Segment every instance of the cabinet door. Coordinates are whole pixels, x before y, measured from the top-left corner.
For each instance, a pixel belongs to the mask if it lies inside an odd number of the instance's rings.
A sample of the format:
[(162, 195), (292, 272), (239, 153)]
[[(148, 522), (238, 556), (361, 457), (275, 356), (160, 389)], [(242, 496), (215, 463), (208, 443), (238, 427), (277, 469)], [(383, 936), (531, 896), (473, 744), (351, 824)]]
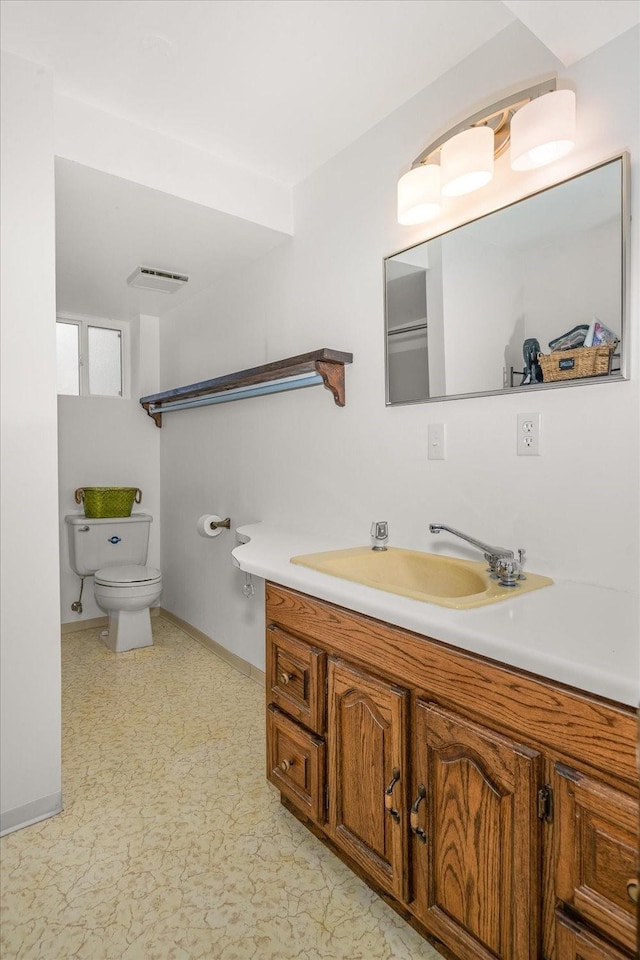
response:
[(638, 879), (638, 804), (637, 800), (565, 765), (556, 763), (555, 888), (556, 896), (587, 922), (613, 941), (631, 950), (637, 947), (637, 908), (632, 896), (631, 885)]
[(407, 692), (391, 684), (375, 679), (340, 661), (329, 658), (328, 667), (328, 743), (329, 831), (334, 841), (381, 887), (401, 899), (406, 899), (406, 855), (408, 826), (405, 813), (407, 762), (406, 718)]
[(532, 960), (538, 956), (539, 919), (540, 829), (536, 807), (540, 773), (540, 757), (536, 752), (432, 703), (416, 702), (416, 798), (412, 808), (414, 874), (417, 915), (436, 936), (446, 943), (462, 960)]
[(559, 960), (628, 960), (627, 956), (589, 931), (580, 924), (563, 915), (560, 910), (556, 914), (556, 953)]

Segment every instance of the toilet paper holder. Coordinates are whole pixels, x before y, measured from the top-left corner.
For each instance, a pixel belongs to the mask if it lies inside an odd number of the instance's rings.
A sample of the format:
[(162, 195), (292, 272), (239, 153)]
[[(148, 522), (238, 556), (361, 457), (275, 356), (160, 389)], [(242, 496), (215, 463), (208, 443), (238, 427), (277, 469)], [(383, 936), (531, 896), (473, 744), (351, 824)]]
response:
[(209, 525), (212, 530), (222, 528), (230, 529), (231, 521), (228, 516), (226, 519), (218, 521), (211, 521)]

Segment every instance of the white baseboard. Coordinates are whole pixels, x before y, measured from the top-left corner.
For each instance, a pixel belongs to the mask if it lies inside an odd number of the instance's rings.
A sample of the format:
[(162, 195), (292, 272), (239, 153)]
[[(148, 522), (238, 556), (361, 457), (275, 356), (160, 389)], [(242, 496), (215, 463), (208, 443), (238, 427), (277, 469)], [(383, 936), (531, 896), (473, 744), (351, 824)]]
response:
[(108, 624), (108, 618), (104, 615), (103, 617), (91, 618), (63, 623), (61, 625), (61, 634), (63, 637), (69, 634), (89, 629), (100, 628), (106, 628)]
[(197, 628), (162, 607), (160, 611), (162, 617), (173, 623), (187, 634), (234, 668), (239, 672), (264, 686), (265, 682), (265, 673), (247, 661), (233, 653), (201, 631)]
[(0, 814), (0, 837), (11, 833), (60, 813), (63, 808), (61, 791), (4, 812)]

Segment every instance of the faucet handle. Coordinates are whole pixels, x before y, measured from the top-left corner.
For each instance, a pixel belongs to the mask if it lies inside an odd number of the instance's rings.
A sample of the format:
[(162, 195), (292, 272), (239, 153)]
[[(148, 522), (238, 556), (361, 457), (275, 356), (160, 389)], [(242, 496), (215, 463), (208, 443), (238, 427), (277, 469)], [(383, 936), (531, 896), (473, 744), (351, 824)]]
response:
[(385, 521), (373, 521), (370, 532), (372, 541), (372, 549), (377, 550), (386, 550), (386, 545), (388, 541), (388, 523)]
[(526, 549), (520, 548), (517, 552), (518, 560), (520, 568), (518, 579), (521, 580), (526, 580), (527, 578), (523, 571), (526, 554)]
[(496, 566), (496, 572), (501, 586), (510, 587), (515, 587), (522, 574), (522, 569), (521, 562), (512, 557), (502, 557), (498, 559)]

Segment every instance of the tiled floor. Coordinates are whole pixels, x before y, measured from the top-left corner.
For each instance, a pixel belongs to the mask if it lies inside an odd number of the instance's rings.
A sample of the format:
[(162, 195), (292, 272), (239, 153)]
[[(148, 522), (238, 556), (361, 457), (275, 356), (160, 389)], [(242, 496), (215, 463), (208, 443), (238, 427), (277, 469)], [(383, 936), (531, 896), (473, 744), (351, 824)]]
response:
[(97, 629), (78, 632), (63, 639), (64, 813), (7, 836), (2, 840), (2, 959), (9, 960), (311, 960), (349, 958), (367, 960), (438, 960), (439, 955), (281, 807), (278, 798), (264, 779), (263, 690), (164, 619), (154, 619), (154, 647), (114, 655), (100, 642)]

